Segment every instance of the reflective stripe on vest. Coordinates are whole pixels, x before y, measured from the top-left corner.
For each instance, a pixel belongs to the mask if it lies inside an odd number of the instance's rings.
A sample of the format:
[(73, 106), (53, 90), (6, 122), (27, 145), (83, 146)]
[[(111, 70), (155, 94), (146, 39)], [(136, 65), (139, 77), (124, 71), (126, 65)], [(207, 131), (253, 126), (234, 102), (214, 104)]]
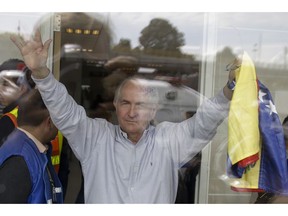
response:
[[(62, 149), (63, 140), (63, 136), (61, 132), (59, 130), (58, 133), (54, 140), (51, 141), (52, 145), (52, 149), (51, 160), (54, 167), (58, 174), (60, 162), (60, 157)], [(3, 114), (3, 116), (7, 116), (10, 118), (16, 128), (18, 125), (17, 121), (18, 113), (18, 106), (8, 113)]]
[(8, 113), (3, 114), (3, 116), (8, 116), (10, 118), (16, 128), (18, 125), (17, 121), (18, 113), (18, 107), (15, 107), (13, 110)]
[(54, 140), (51, 141), (52, 145), (52, 153), (51, 157), (52, 163), (57, 173), (59, 172), (60, 160), (61, 150), (62, 152), (63, 136), (62, 134), (59, 130), (58, 133)]

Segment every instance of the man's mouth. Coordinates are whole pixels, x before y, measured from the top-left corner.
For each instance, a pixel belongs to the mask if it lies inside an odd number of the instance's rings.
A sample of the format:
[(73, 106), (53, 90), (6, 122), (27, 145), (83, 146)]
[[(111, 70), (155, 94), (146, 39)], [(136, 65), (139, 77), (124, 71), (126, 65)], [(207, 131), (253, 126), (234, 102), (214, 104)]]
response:
[(136, 122), (137, 121), (130, 120), (126, 120), (127, 123), (135, 124)]

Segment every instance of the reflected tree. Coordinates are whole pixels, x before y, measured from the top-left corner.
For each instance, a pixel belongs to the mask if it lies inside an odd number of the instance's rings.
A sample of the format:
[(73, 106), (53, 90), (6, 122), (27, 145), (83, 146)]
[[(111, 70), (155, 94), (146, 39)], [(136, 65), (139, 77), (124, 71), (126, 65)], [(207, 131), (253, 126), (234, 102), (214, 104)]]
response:
[(218, 59), (222, 57), (223, 58), (231, 58), (231, 57), (235, 58), (235, 55), (231, 47), (224, 47), (221, 51), (217, 52), (216, 57)]
[(157, 54), (165, 53), (163, 52), (164, 50), (166, 54), (169, 53), (173, 55), (178, 54), (176, 53), (181, 54), (181, 52), (180, 47), (184, 45), (185, 45), (184, 36), (184, 34), (178, 31), (179, 30), (175, 27), (168, 21), (164, 19), (159, 18), (155, 18), (150, 21), (149, 25), (144, 28), (141, 32), (141, 34), (139, 38), (139, 41), (143, 48), (146, 53), (149, 52), (147, 53), (153, 54), (150, 52), (158, 52)]
[(130, 52), (131, 50), (131, 41), (129, 39), (125, 39), (123, 38), (121, 39), (120, 39), (119, 43), (113, 47), (113, 51), (120, 52)]

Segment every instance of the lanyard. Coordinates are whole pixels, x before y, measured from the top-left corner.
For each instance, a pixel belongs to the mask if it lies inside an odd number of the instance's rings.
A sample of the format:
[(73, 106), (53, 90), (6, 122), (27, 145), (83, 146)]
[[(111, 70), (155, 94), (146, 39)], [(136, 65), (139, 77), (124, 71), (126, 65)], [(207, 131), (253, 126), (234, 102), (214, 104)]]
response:
[(55, 186), (52, 176), (48, 167), (47, 166), (47, 170), (50, 184), (51, 188), (52, 196), (52, 203), (57, 203), (56, 189)]

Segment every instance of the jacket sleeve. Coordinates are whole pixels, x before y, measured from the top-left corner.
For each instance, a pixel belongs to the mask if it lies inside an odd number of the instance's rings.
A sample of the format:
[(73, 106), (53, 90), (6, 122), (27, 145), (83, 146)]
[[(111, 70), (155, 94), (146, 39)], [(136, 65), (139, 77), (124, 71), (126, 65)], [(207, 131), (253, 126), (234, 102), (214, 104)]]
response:
[(168, 148), (170, 148), (171, 157), (178, 165), (180, 167), (190, 160), (208, 144), (216, 134), (217, 128), (223, 121), (228, 115), (229, 108), (230, 102), (224, 95), (222, 90), (218, 95), (212, 98), (204, 100), (194, 116), (180, 123), (167, 123), (163, 128), (163, 134), (162, 132), (163, 139), (166, 139), (168, 144)]
[(67, 138), (68, 142), (76, 156), (80, 161), (85, 157), (86, 158), (90, 156), (93, 151), (97, 143), (97, 139), (100, 135), (104, 133), (105, 129), (105, 122), (100, 120), (92, 119), (87, 116), (84, 108), (76, 103), (74, 99), (69, 95), (65, 86), (61, 83), (56, 80), (51, 72), (46, 78), (42, 79), (34, 79), (34, 83), (35, 82), (40, 92), (44, 102), (48, 109), (53, 122), (57, 128), (61, 131), (63, 135)]

